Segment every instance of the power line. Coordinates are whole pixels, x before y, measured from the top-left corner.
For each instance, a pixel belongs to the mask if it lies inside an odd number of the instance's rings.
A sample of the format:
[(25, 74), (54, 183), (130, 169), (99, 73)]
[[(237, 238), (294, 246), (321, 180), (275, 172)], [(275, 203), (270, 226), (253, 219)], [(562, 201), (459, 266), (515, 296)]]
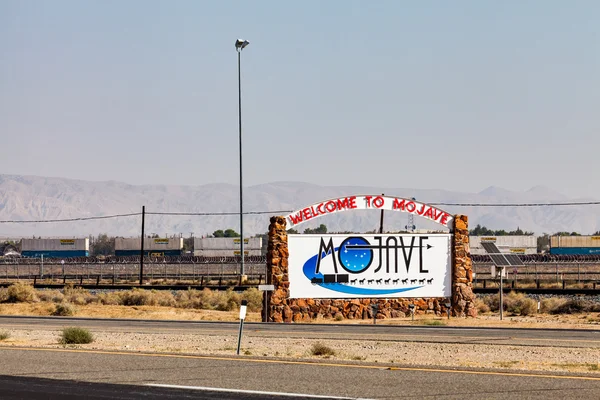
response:
[(594, 202), (575, 202), (553, 203), (446, 203), (442, 202), (438, 203), (427, 203), (427, 204), (439, 206), (446, 206), (469, 207), (534, 207), (557, 206), (570, 206), (593, 205), (600, 205), (600, 201), (596, 201)]
[[(0, 220), (0, 223), (47, 223), (66, 222), (83, 221), (107, 219), (123, 217), (140, 216), (142, 213), (131, 213), (127, 214), (119, 214), (103, 216), (82, 217), (76, 218), (60, 219), (38, 220)], [(174, 212), (146, 212), (145, 215), (162, 215), (185, 216), (218, 216), (239, 215), (239, 212), (216, 212), (196, 213)], [(257, 211), (245, 212), (244, 215), (275, 214), (289, 213), (291, 210), (276, 210), (274, 211)]]
[[(437, 206), (474, 207), (537, 207), (560, 206), (579, 206), (600, 205), (600, 201), (591, 201), (587, 202), (574, 202), (552, 203), (458, 203), (438, 202), (428, 203), (426, 204)], [(40, 220), (0, 220), (0, 223), (45, 223), (68, 222), (97, 220), (136, 216), (140, 216), (142, 213), (130, 213), (126, 214), (118, 214), (103, 216), (81, 217), (75, 218)], [(198, 212), (194, 213), (190, 212), (146, 212), (147, 215), (188, 216), (237, 216), (240, 212)], [(254, 215), (271, 214), (280, 215), (292, 212), (292, 210), (274, 210), (272, 211), (252, 211), (242, 213), (245, 215)]]
[[(195, 213), (173, 212), (146, 212), (146, 215), (165, 215), (188, 216), (224, 216), (233, 215), (238, 216), (240, 212), (217, 212)], [(290, 213), (293, 210), (276, 210), (272, 211), (255, 211), (245, 212), (242, 214), (247, 215), (274, 214)]]
[(130, 213), (128, 214), (119, 214), (103, 216), (81, 217), (77, 218), (61, 219), (39, 220), (0, 220), (0, 223), (41, 223), (64, 222), (82, 221), (95, 220), (107, 219), (114, 218), (135, 216), (141, 215), (141, 213)]

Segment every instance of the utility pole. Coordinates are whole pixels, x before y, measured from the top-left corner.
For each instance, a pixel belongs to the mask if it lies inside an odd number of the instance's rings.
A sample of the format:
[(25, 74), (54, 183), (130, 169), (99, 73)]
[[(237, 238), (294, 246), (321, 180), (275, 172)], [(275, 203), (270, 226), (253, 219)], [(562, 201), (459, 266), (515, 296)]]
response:
[(142, 220), (141, 235), (140, 256), (140, 268), (139, 285), (143, 285), (143, 271), (144, 263), (143, 265), (144, 259), (144, 240), (145, 232), (144, 234), (145, 222), (145, 206), (143, 206), (142, 209)]

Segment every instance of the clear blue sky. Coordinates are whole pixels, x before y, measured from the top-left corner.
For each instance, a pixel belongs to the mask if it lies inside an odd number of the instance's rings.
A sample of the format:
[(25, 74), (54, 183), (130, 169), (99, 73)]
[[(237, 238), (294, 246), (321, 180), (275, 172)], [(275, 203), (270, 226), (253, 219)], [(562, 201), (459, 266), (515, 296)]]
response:
[[(244, 181), (248, 185), (278, 181), (300, 181), (323, 184), (452, 189), (477, 192), (491, 185), (519, 191), (541, 184), (571, 195), (600, 197), (600, 1), (483, 1), (429, 2), (387, 1), (211, 1), (0, 1), (0, 173), (54, 176), (91, 180), (116, 180), (130, 183), (201, 184), (215, 182), (238, 183), (237, 64), (234, 42), (239, 36), (252, 42), (242, 53), (244, 149)], [(463, 181), (463, 188), (452, 187), (458, 177)]]

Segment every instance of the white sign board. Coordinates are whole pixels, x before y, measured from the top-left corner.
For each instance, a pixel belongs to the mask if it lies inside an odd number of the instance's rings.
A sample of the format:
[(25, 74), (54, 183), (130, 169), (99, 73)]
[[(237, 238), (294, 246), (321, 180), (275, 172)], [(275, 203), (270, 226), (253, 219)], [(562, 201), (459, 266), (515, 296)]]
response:
[(289, 261), (290, 298), (358, 298), (435, 297), (451, 297), (451, 234), (386, 234), (379, 235), (288, 235)]

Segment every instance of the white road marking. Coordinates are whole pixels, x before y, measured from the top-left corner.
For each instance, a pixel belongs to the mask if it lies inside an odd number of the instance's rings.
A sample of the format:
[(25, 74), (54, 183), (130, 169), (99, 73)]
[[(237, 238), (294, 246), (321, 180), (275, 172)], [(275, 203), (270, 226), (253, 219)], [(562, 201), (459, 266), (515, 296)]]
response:
[(276, 396), (294, 397), (313, 398), (335, 399), (340, 400), (370, 400), (372, 399), (348, 397), (340, 397), (321, 395), (316, 395), (295, 393), (277, 392), (260, 391), (248, 390), (232, 389), (213, 387), (189, 386), (162, 384), (146, 384), (146, 386), (180, 389), (221, 392), (233, 393), (252, 394)]

